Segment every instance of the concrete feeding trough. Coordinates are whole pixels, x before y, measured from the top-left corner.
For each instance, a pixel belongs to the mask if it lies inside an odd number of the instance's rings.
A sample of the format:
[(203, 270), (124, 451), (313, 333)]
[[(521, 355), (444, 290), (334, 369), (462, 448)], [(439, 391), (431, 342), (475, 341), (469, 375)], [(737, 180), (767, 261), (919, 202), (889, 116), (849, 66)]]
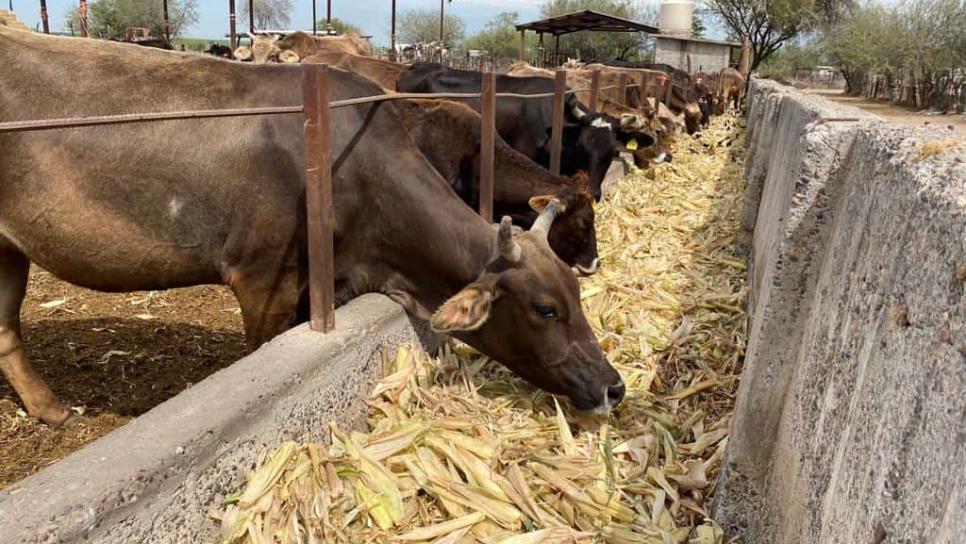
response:
[(217, 524), (210, 519), (208, 509), (243, 484), (258, 455), (282, 441), (327, 441), (329, 420), (344, 428), (364, 428), (368, 392), (383, 375), (382, 353), (402, 342), (421, 343), (428, 350), (438, 345), (438, 338), (408, 317), (400, 307), (381, 295), (364, 295), (337, 310), (338, 329), (328, 334), (318, 334), (302, 325), (274, 339), (260, 349), (46, 469), (0, 491), (0, 541), (5, 543), (104, 542), (172, 543), (217, 541)]

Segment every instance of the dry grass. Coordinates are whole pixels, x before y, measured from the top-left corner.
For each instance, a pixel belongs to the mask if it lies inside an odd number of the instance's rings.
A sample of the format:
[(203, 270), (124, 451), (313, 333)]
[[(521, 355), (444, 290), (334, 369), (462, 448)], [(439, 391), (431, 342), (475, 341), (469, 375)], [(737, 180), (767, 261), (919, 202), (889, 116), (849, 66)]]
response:
[(735, 254), (743, 189), (740, 131), (733, 116), (718, 117), (700, 142), (681, 142), (673, 162), (625, 179), (598, 212), (598, 235), (604, 264), (600, 274), (582, 281), (582, 302), (605, 351), (628, 385), (626, 401), (607, 419), (585, 419), (465, 346), (446, 347), (436, 359), (405, 345), (386, 357), (386, 377), (372, 393), (368, 433), (349, 433), (333, 428), (333, 446), (284, 444), (263, 461), (240, 493), (227, 498), (220, 513), (224, 542), (403, 542), (527, 544), (576, 542), (716, 544), (722, 541), (721, 530), (708, 517), (707, 504), (727, 441), (728, 425), (745, 343), (744, 260)]

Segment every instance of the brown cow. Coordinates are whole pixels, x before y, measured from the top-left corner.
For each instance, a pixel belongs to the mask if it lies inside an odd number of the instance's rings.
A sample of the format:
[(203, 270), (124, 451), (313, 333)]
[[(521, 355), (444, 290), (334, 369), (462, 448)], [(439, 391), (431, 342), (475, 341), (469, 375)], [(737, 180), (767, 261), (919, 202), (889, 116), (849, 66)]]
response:
[(321, 51), (304, 58), (302, 62), (322, 63), (364, 76), (376, 83), (386, 92), (395, 92), (396, 81), (400, 73), (406, 69), (404, 65), (368, 56), (363, 56), (335, 51)]
[(272, 61), (276, 61), (281, 50), (278, 46), (279, 36), (275, 34), (262, 34), (256, 35), (248, 32), (248, 36), (252, 43), (250, 47), (252, 53), (251, 62), (259, 64)]
[[(305, 164), (302, 115), (174, 121), (0, 134), (0, 368), (32, 414), (51, 424), (62, 424), (70, 414), (28, 362), (21, 337), (20, 312), (31, 262), (66, 281), (89, 288), (118, 292), (225, 283), (239, 299), (249, 345), (255, 347), (299, 321), (306, 283)], [(580, 307), (579, 286), (571, 270), (550, 250), (546, 236), (559, 205), (552, 201), (530, 231), (514, 235), (508, 218), (496, 230), (462, 202), (407, 137), (393, 105), (380, 103), (335, 109), (331, 117), (335, 246), (334, 264), (337, 305), (366, 292), (384, 292), (412, 315), (430, 320), (436, 330), (453, 334), (540, 387), (570, 397), (579, 409), (605, 411), (620, 402), (625, 389), (616, 371), (609, 365)], [(302, 103), (299, 67), (284, 64), (256, 65), (101, 41), (48, 36), (0, 28), (0, 61), (5, 75), (0, 86), (0, 121), (219, 108), (230, 94), (236, 107), (289, 106)], [(334, 68), (330, 82), (333, 100), (376, 95), (380, 88), (365, 79)]]
[[(599, 263), (594, 225), (593, 197), (586, 191), (586, 177), (582, 185), (570, 178), (554, 175), (512, 148), (496, 134), (494, 169), (494, 204), (498, 212), (511, 214), (520, 226), (530, 228), (543, 204), (556, 197), (564, 206), (554, 223), (549, 236), (550, 246), (564, 262), (576, 268), (579, 273), (586, 275), (596, 273)], [(465, 202), (475, 209), (479, 208), (479, 157), (481, 146), (481, 115), (466, 104), (451, 101), (420, 99), (396, 102), (396, 106), (411, 139)]]
[(735, 109), (739, 109), (741, 100), (745, 92), (746, 80), (739, 71), (729, 67), (721, 69), (718, 74), (719, 84), (716, 107), (716, 114), (724, 114), (730, 102)]
[(340, 36), (313, 36), (307, 33), (299, 31), (287, 35), (278, 43), (278, 47), (282, 50), (294, 51), (301, 59), (320, 52), (334, 52), (365, 56), (371, 55), (371, 50), (368, 41), (354, 34), (348, 34)]

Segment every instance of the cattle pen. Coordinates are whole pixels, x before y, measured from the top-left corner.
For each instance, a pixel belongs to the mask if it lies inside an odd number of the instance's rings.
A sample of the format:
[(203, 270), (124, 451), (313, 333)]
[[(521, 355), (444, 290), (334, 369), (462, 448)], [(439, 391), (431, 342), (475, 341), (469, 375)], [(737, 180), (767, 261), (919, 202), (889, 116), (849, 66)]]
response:
[[(551, 169), (559, 172), (566, 93), (564, 71), (554, 73), (554, 92), (538, 95), (498, 94), (493, 74), (484, 74), (480, 93), (380, 94), (332, 101), (326, 65), (301, 66), (301, 106), (161, 112), (0, 123), (0, 133), (234, 117), (301, 115), (304, 153), (305, 202), (298, 207), (308, 217), (310, 319), (56, 464), (0, 491), (0, 535), (13, 542), (216, 542), (432, 542), (436, 544), (628, 543), (667, 544), (890, 542), (958, 543), (966, 518), (960, 480), (949, 469), (965, 465), (961, 415), (966, 412), (966, 238), (966, 144), (945, 130), (898, 128), (875, 117), (759, 78), (750, 80), (746, 110), (718, 115), (699, 137), (675, 140), (675, 159), (631, 174), (606, 188), (596, 216), (604, 266), (597, 274), (574, 281), (576, 302), (604, 356), (628, 386), (623, 403), (605, 416), (584, 414), (535, 388), (467, 345), (446, 341), (383, 295), (365, 294), (335, 309), (333, 259), (333, 168), (331, 110), (410, 98), (479, 99), (482, 113), (480, 215), (492, 222), (496, 102), (499, 98), (552, 99)], [(592, 74), (589, 103), (596, 107), (602, 78)], [(623, 76), (619, 86), (639, 85), (647, 96), (652, 88)]]

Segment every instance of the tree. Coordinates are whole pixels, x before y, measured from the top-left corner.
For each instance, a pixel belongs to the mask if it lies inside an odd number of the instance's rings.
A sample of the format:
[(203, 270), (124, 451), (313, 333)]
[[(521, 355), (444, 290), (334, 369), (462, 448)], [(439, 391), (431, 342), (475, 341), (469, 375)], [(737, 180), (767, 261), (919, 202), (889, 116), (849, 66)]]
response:
[[(106, 39), (120, 39), (127, 28), (138, 27), (149, 28), (153, 36), (164, 37), (163, 12), (161, 2), (146, 2), (142, 0), (96, 0), (89, 4), (88, 21), (90, 36)], [(169, 0), (169, 21), (171, 38), (179, 36), (185, 29), (197, 21), (196, 0)], [(80, 28), (78, 11), (73, 10), (67, 22), (68, 29), (72, 32)]]
[(493, 58), (512, 58), (517, 54), (518, 36), (515, 26), (518, 22), (518, 12), (505, 12), (498, 15), (487, 23), (484, 29), (477, 33), (468, 37), (464, 43), (464, 49), (484, 50)]
[(706, 31), (706, 26), (701, 17), (699, 13), (695, 13), (692, 20), (691, 33), (693, 37), (703, 37)]
[[(254, 0), (254, 22), (256, 29), (263, 29), (282, 30), (287, 28), (291, 21), (291, 12), (293, 8), (293, 0)], [(242, 13), (243, 19), (249, 18), (249, 3), (243, 1), (242, 6)]]
[[(429, 9), (417, 9), (406, 11), (400, 16), (398, 25), (400, 40), (407, 43), (430, 42), (439, 40), (439, 11)], [(460, 42), (465, 37), (465, 24), (461, 18), (452, 14), (446, 14), (444, 21), (444, 41), (447, 46), (451, 46)]]
[(767, 58), (781, 48), (783, 44), (805, 32), (815, 29), (821, 24), (838, 18), (846, 7), (854, 4), (854, 0), (704, 0), (704, 11), (715, 16), (723, 22), (735, 40), (747, 35), (751, 43), (752, 53), (750, 68), (754, 70)]
[[(349, 34), (363, 35), (360, 27), (336, 17), (333, 17), (331, 21), (332, 28), (338, 35)], [(321, 33), (326, 27), (326, 19), (317, 20), (316, 26)]]
[[(626, 60), (643, 56), (646, 47), (645, 36), (639, 33), (578, 32), (560, 36), (560, 55), (591, 61), (596, 60), (617, 59)], [(591, 10), (630, 20), (656, 23), (657, 14), (653, 6), (641, 7), (640, 3), (630, 0), (548, 0), (541, 8), (542, 17), (552, 17), (583, 10)], [(546, 48), (551, 52), (554, 44), (547, 44)]]

